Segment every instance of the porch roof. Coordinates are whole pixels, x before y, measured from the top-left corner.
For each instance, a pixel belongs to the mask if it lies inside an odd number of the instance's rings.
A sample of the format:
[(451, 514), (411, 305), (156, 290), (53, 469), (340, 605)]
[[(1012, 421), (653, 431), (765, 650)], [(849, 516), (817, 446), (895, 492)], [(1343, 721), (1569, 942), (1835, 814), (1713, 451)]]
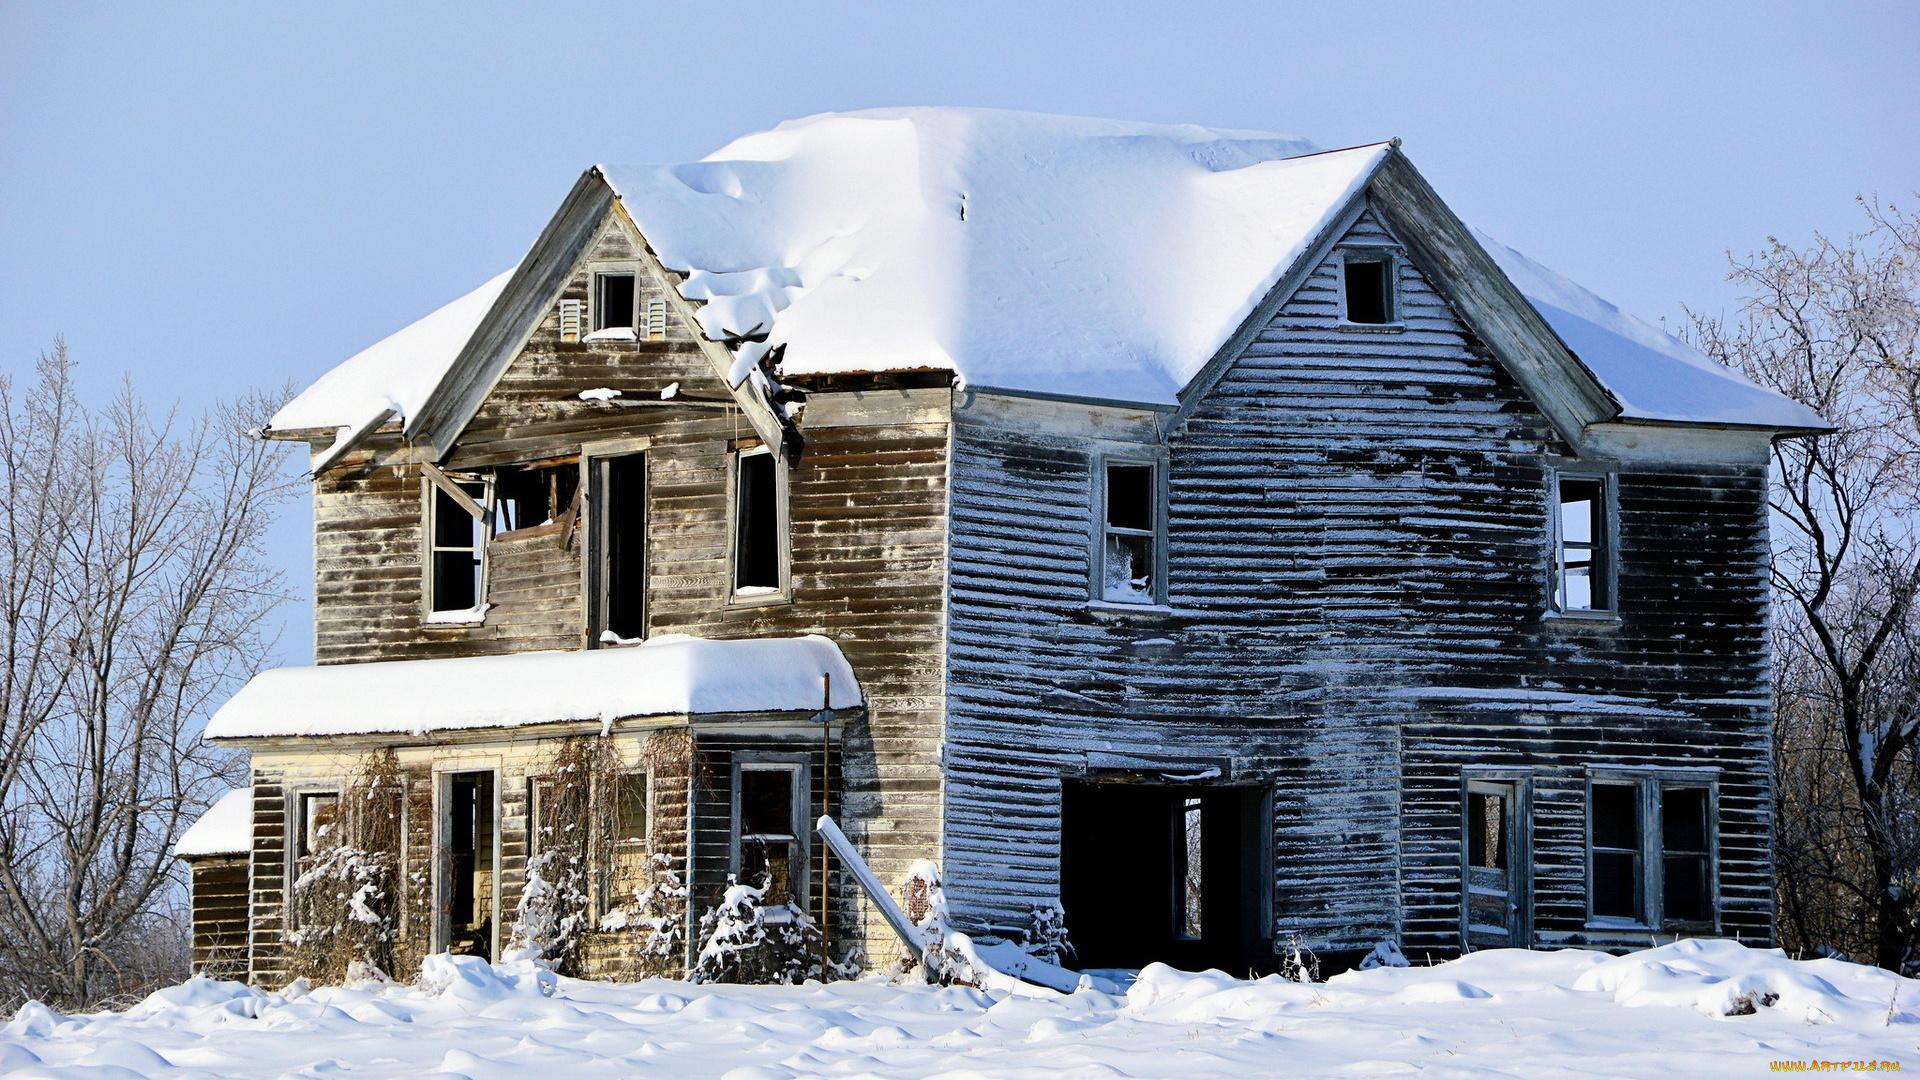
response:
[(175, 856), (182, 858), (243, 854), (251, 851), (253, 836), (252, 818), (253, 804), (251, 787), (228, 790), (182, 834), (175, 847)]
[(823, 703), (823, 680), (831, 676), (832, 709), (853, 708), (864, 703), (856, 678), (836, 643), (822, 636), (717, 640), (665, 634), (633, 647), (272, 669), (256, 676), (209, 720), (205, 734), (210, 739), (426, 732), (661, 715), (820, 710)]

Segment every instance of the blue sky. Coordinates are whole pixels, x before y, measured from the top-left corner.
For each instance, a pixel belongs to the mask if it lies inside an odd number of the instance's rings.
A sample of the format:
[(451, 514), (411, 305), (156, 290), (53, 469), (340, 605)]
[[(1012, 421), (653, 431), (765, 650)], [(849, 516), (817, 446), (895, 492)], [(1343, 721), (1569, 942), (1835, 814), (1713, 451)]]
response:
[[(1463, 218), (1646, 318), (1678, 320), (1682, 304), (1716, 311), (1730, 302), (1724, 255), (1858, 226), (1857, 192), (1909, 200), (1920, 186), (1920, 12), (1907, 2), (1757, 3), (973, 3), (115, 4), (15, 2), (0, 6), (0, 371), (19, 373), (63, 333), (96, 393), (130, 372), (146, 394), (194, 407), (248, 387), (304, 381), (515, 262), (586, 165), (695, 159), (739, 135), (813, 112), (902, 104), (963, 104), (1276, 131), (1335, 147), (1401, 136), (1408, 155)], [(304, 592), (308, 570), (305, 507), (295, 507), (276, 534), (274, 554)], [(290, 663), (309, 657), (308, 609), (289, 607), (281, 652)]]

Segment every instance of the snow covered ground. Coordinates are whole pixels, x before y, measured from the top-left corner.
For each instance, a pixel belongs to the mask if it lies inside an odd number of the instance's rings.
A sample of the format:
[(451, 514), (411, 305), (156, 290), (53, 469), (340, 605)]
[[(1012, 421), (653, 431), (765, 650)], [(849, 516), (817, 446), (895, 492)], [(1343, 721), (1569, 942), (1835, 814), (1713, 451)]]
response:
[(530, 968), (492, 967), (470, 959), (433, 958), (419, 986), (369, 985), (263, 994), (232, 983), (196, 980), (158, 993), (126, 1012), (63, 1017), (32, 1003), (0, 1032), (0, 1073), (10, 1078), (258, 1077), (594, 1080), (601, 1077), (750, 1080), (832, 1077), (1050, 1078), (1173, 1077), (1191, 1080), (1237, 1077), (1751, 1077), (1775, 1071), (1770, 1062), (1900, 1062), (1920, 1070), (1920, 982), (1836, 961), (1796, 962), (1729, 943), (1688, 941), (1618, 958), (1584, 952), (1489, 951), (1435, 967), (1383, 968), (1305, 985), (1149, 968), (1123, 997), (1092, 992), (1015, 996), (868, 981), (801, 987), (714, 987), (665, 982), (613, 985), (560, 979)]

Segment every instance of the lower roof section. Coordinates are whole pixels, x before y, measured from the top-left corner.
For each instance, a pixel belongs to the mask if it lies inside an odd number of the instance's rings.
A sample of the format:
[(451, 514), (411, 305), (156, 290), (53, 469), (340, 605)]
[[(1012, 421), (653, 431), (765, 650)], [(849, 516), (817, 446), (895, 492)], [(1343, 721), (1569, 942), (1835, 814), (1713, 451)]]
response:
[(251, 787), (228, 790), (182, 835), (175, 847), (175, 855), (180, 858), (243, 855), (251, 850), (253, 842), (253, 793)]
[(550, 652), (272, 669), (256, 676), (209, 720), (204, 734), (212, 739), (430, 732), (647, 716), (855, 709), (864, 702), (854, 674), (835, 642), (820, 636), (716, 640), (665, 634), (635, 646), (570, 652)]

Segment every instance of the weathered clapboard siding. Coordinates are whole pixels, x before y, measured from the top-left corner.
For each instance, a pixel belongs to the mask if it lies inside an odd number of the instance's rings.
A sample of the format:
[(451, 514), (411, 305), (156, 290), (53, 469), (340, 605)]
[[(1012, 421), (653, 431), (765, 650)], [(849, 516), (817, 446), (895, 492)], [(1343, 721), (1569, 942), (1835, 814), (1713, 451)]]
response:
[[(1398, 264), (1403, 330), (1384, 332), (1340, 328), (1336, 256), (1312, 274), (1165, 442), (1169, 463), (1169, 608), (1125, 611), (1087, 604), (1095, 454), (1121, 448), (1111, 427), (1099, 437), (1039, 436), (986, 410), (955, 413), (946, 869), (963, 918), (978, 927), (1016, 928), (1058, 897), (1060, 780), (1085, 772), (1089, 753), (1230, 764), (1229, 780), (1273, 785), (1275, 930), (1324, 948), (1360, 948), (1383, 936), (1440, 949), (1459, 946), (1462, 764), (1534, 767), (1536, 919), (1543, 940), (1583, 940), (1585, 766), (1709, 761), (1723, 768), (1720, 878), (1727, 932), (1766, 939), (1766, 709), (1752, 692), (1765, 682), (1763, 532), (1760, 467), (1620, 467), (1621, 621), (1617, 628), (1543, 622), (1548, 569), (1547, 468), (1567, 452), (1544, 419), (1413, 265)], [(1561, 685), (1579, 696), (1549, 717), (1515, 710), (1500, 692)], [(1389, 244), (1393, 239), (1367, 214), (1346, 239)]]
[(248, 856), (201, 856), (190, 861), (190, 884), (192, 909), (191, 962), (194, 973), (222, 979), (246, 979), (248, 968), (250, 900)]
[[(665, 339), (634, 342), (563, 342), (555, 308), (502, 376), (444, 464), (455, 470), (565, 457), (590, 442), (646, 438), (648, 483), (648, 632), (727, 637), (820, 633), (836, 640), (861, 678), (870, 713), (849, 737), (849, 761), (837, 811), (849, 833), (865, 843), (877, 873), (898, 877), (916, 858), (939, 857), (940, 746), (944, 687), (948, 398), (944, 389), (903, 395), (815, 394), (814, 414), (832, 419), (804, 427), (805, 449), (789, 471), (792, 602), (748, 605), (730, 604), (728, 476), (730, 443), (756, 436), (687, 326), (669, 311)], [(434, 626), (423, 623), (421, 479), (390, 440), (316, 480), (316, 658), (322, 663), (398, 660), (583, 647), (582, 537), (532, 536), (495, 541), (489, 549), (489, 610), (483, 626)], [(611, 214), (559, 298), (586, 302), (591, 288), (590, 263), (633, 258), (638, 240)], [(622, 391), (621, 401), (660, 401), (661, 390), (677, 382), (680, 397), (710, 404), (627, 406), (578, 398), (581, 391), (605, 387)], [(643, 271), (638, 281), (642, 305), (667, 288)], [(502, 887), (518, 889), (516, 870)]]

